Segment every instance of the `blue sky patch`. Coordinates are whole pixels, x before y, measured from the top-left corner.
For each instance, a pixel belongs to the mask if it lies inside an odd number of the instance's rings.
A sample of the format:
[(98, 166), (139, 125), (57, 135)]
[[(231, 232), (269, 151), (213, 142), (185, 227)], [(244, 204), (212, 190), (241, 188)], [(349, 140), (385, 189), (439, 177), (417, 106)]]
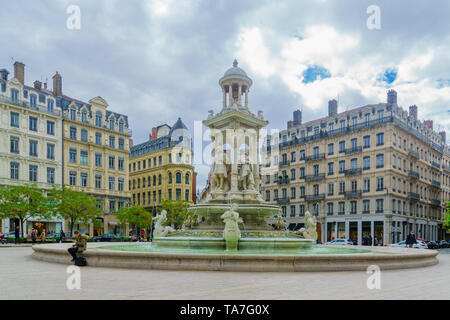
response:
[(385, 70), (385, 71), (377, 80), (385, 82), (388, 84), (389, 84), (393, 83), (396, 79), (398, 74), (397, 69), (393, 68), (389, 68)]
[(310, 83), (320, 79), (330, 78), (331, 76), (330, 72), (325, 68), (320, 66), (314, 65), (312, 66), (308, 66), (308, 67), (303, 73), (303, 78), (302, 82), (305, 83)]

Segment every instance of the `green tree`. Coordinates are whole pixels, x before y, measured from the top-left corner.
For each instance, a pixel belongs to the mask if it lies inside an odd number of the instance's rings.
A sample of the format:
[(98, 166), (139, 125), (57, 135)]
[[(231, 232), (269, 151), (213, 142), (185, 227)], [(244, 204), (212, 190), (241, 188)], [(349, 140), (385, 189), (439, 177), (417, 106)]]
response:
[(82, 191), (78, 191), (63, 187), (59, 189), (53, 188), (50, 198), (54, 214), (64, 219), (69, 221), (70, 234), (72, 234), (75, 222), (80, 223), (87, 224), (92, 221), (95, 221), (96, 218), (102, 216), (102, 210), (97, 207), (97, 201), (93, 196), (89, 195)]
[(47, 200), (42, 189), (40, 189), (35, 185), (24, 185), (20, 186), (4, 186), (0, 187), (0, 219), (8, 218), (11, 219), (18, 219), (20, 222), (20, 229), (23, 237), (25, 233), (24, 228), (24, 222), (31, 218), (39, 218), (44, 219), (50, 216), (51, 212), (50, 208), (47, 204)]
[(142, 207), (136, 206), (130, 207), (122, 207), (117, 213), (117, 218), (123, 226), (127, 223), (131, 225), (135, 225), (139, 230), (144, 227), (147, 231), (147, 239), (149, 239), (150, 230), (152, 221), (152, 214), (146, 210)]
[(163, 199), (161, 203), (161, 210), (166, 210), (167, 214), (167, 220), (165, 225), (174, 227), (176, 229), (180, 229), (181, 227), (188, 218), (192, 221), (196, 221), (196, 217), (192, 213), (187, 210), (189, 203), (186, 201), (181, 200), (177, 200)]

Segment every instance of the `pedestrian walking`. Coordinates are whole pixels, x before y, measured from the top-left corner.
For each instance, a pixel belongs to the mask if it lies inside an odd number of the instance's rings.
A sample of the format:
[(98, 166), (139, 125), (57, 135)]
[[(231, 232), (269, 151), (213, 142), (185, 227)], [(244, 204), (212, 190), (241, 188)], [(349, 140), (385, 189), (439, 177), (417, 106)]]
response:
[(18, 225), (16, 225), (15, 230), (15, 244), (21, 243), (20, 242), (20, 229)]
[(60, 243), (64, 243), (62, 242), (65, 241), (65, 234), (62, 228), (60, 231)]
[(416, 238), (414, 232), (411, 231), (409, 235), (407, 236), (406, 241), (406, 245), (410, 247), (408, 248), (413, 248), (413, 245), (417, 243)]

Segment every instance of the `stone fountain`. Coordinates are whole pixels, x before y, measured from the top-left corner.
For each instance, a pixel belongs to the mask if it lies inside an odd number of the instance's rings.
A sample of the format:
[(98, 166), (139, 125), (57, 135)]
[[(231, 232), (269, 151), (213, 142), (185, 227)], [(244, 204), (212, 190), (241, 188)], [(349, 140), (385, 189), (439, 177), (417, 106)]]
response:
[(266, 204), (259, 193), (258, 188), (260, 183), (259, 162), (259, 151), (260, 129), (268, 124), (260, 110), (256, 116), (248, 108), (248, 94), (252, 81), (238, 65), (236, 59), (231, 67), (219, 81), (223, 94), (223, 106), (220, 112), (216, 114), (211, 110), (207, 119), (202, 123), (209, 128), (211, 133), (212, 149), (211, 157), (212, 161), (209, 187), (203, 200), (198, 204), (190, 207), (188, 211), (198, 217), (199, 224), (178, 232), (171, 232), (164, 235), (154, 237), (153, 244), (160, 247), (184, 247), (200, 249), (253, 250), (276, 250), (314, 247), (316, 238), (304, 239), (298, 234), (282, 229), (276, 230), (266, 222), (269, 218), (280, 214), (280, 206)]

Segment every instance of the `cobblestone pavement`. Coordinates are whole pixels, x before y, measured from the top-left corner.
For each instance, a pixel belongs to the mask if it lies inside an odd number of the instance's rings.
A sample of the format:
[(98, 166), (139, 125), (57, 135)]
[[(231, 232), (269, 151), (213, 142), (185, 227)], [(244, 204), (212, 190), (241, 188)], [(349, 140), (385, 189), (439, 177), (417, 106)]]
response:
[(66, 281), (69, 276), (66, 272), (67, 266), (37, 261), (31, 258), (32, 248), (2, 248), (0, 252), (0, 284), (3, 289), (1, 299), (191, 299), (195, 300), (208, 299), (356, 299), (450, 299), (450, 249), (444, 249), (438, 257), (440, 263), (431, 267), (416, 269), (381, 271), (381, 290), (370, 290), (365, 286), (369, 275), (365, 272), (281, 273), (209, 272), (146, 270), (134, 270), (85, 267), (81, 269), (81, 290), (67, 290)]

